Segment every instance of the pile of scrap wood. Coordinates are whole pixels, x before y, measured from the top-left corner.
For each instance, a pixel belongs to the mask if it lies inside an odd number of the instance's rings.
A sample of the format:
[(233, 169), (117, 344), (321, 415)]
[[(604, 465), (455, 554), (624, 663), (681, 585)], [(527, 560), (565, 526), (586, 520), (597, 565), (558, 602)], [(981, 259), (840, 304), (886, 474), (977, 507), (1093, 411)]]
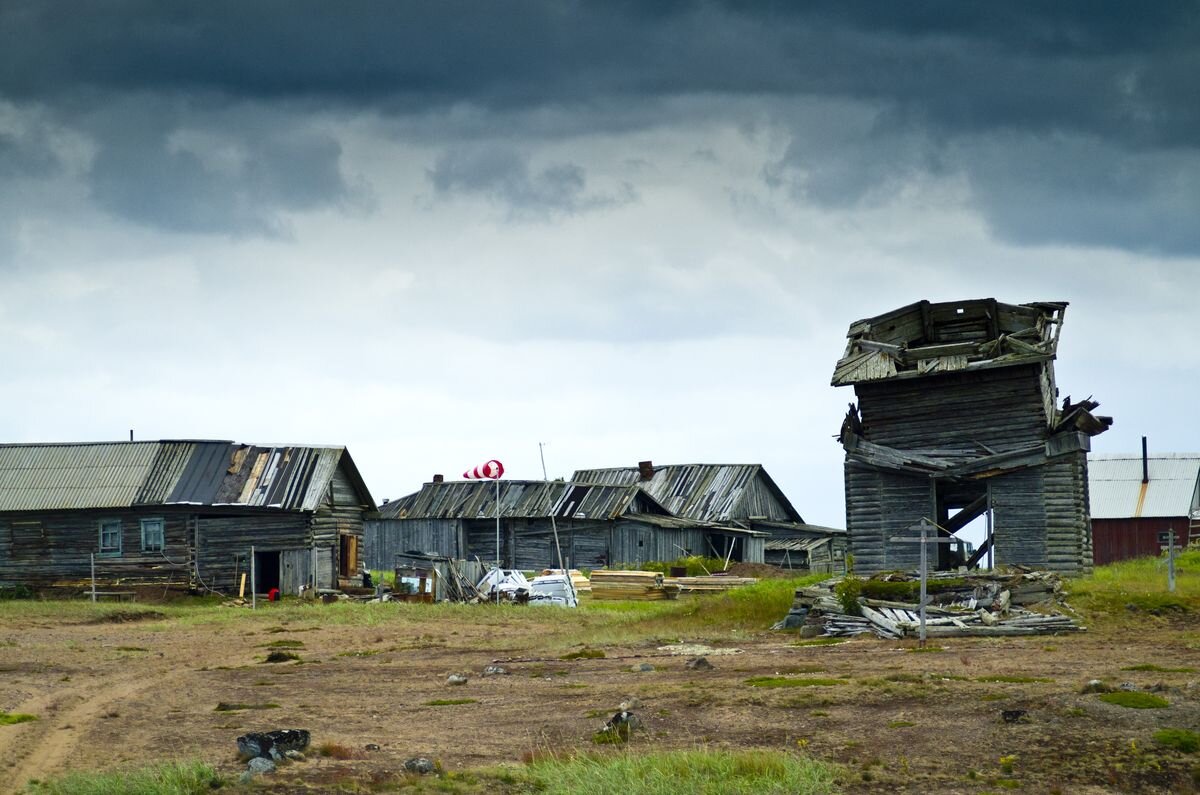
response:
[(758, 579), (751, 577), (739, 577), (730, 575), (716, 574), (717, 575), (682, 577), (668, 577), (664, 579), (664, 584), (677, 586), (682, 593), (702, 593), (723, 592), (731, 589), (756, 583)]
[[(925, 634), (930, 637), (956, 637), (1046, 634), (1084, 629), (1073, 619), (1057, 610), (1061, 603), (1061, 579), (1053, 573), (1016, 568), (1010, 570), (962, 575), (943, 571), (929, 576)], [(888, 572), (869, 579), (841, 578), (797, 590), (791, 612), (776, 628), (808, 627), (824, 635), (853, 635), (871, 632), (886, 639), (916, 636), (919, 630), (918, 576)], [(1038, 605), (1038, 611), (1025, 609), (1024, 605)]]
[(662, 573), (650, 571), (596, 570), (591, 573), (592, 598), (599, 600), (659, 600), (676, 598), (679, 592), (679, 586), (665, 584)]

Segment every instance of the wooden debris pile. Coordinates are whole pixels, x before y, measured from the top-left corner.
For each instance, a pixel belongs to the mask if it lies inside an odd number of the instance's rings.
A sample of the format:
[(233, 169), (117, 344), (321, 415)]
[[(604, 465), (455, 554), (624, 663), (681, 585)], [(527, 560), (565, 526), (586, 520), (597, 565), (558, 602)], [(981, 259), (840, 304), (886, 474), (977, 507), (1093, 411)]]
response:
[(662, 573), (650, 571), (596, 570), (591, 573), (592, 598), (599, 600), (660, 600), (677, 598), (680, 586), (666, 584)]
[[(930, 637), (957, 637), (1047, 634), (1084, 629), (1072, 618), (1055, 609), (1061, 604), (1061, 579), (1055, 573), (1020, 569), (964, 575), (943, 571), (929, 577), (926, 613), (926, 634)], [(892, 572), (878, 575), (870, 579), (841, 578), (796, 590), (792, 611), (775, 628), (810, 628), (812, 634), (843, 636), (872, 632), (880, 637), (896, 639), (918, 636), (920, 620), (917, 576)], [(1039, 605), (1038, 611), (1026, 609), (1027, 605)]]
[(668, 577), (663, 580), (666, 585), (676, 585), (682, 593), (706, 593), (723, 592), (735, 588), (753, 584), (757, 582), (757, 578), (749, 577), (740, 577), (731, 575), (717, 574), (717, 575), (682, 577)]

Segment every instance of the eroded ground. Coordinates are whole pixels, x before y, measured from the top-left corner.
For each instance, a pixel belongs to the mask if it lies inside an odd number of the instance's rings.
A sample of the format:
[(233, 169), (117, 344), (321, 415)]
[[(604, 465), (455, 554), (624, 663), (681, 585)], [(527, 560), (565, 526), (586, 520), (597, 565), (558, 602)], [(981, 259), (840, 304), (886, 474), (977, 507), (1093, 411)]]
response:
[[(935, 641), (939, 649), (917, 653), (911, 644), (863, 638), (838, 645), (797, 646), (797, 636), (748, 628), (667, 637), (641, 628), (635, 618), (594, 613), (566, 619), (526, 608), (429, 609), (414, 605), (364, 608), (276, 607), (263, 610), (165, 608), (162, 617), (139, 621), (87, 623), (98, 616), (76, 604), (61, 613), (0, 605), (0, 711), (35, 714), (37, 721), (0, 727), (0, 791), (19, 791), (26, 781), (72, 769), (96, 770), (177, 758), (205, 760), (236, 777), (234, 739), (245, 731), (308, 727), (315, 747), (332, 745), (356, 758), (311, 757), (282, 771), (267, 787), (283, 791), (372, 785), (387, 788), (406, 758), (425, 754), (452, 771), (513, 762), (541, 752), (596, 749), (592, 734), (621, 700), (636, 695), (645, 726), (629, 744), (635, 748), (752, 747), (798, 750), (846, 765), (843, 784), (847, 792), (1196, 792), (1200, 756), (1160, 748), (1151, 737), (1161, 727), (1200, 729), (1200, 636), (1195, 624), (1146, 616), (1132, 632), (1127, 622), (1056, 637)], [(1091, 678), (1161, 689), (1167, 709), (1127, 709), (1079, 692)], [(709, 656), (715, 670), (696, 672), (657, 647), (676, 640), (698, 640), (741, 653)], [(746, 680), (766, 676), (819, 681), (798, 687), (754, 687)], [(604, 651), (605, 658), (560, 659), (582, 644)], [(294, 652), (298, 662), (262, 663), (271, 648)], [(445, 678), (456, 671), (472, 674), (466, 686), (448, 686)], [(509, 675), (482, 677), (483, 667), (498, 662)], [(1002, 720), (1004, 710), (1024, 710), (1016, 724)], [(257, 708), (218, 712), (218, 703)], [(429, 702), (468, 699), (473, 703), (433, 705)], [(638, 663), (651, 663), (653, 671), (633, 672)], [(1129, 670), (1137, 666), (1187, 670)]]

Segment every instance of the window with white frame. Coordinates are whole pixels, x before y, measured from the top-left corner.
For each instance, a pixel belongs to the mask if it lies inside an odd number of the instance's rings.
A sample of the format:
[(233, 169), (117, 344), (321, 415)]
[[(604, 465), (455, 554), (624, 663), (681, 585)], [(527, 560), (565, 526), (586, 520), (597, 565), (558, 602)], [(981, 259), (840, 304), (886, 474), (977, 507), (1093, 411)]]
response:
[(99, 555), (120, 555), (122, 550), (121, 535), (121, 521), (117, 519), (101, 519), (99, 523)]
[(141, 550), (147, 552), (162, 551), (165, 545), (164, 530), (164, 520), (160, 518), (147, 518), (140, 521), (141, 541)]

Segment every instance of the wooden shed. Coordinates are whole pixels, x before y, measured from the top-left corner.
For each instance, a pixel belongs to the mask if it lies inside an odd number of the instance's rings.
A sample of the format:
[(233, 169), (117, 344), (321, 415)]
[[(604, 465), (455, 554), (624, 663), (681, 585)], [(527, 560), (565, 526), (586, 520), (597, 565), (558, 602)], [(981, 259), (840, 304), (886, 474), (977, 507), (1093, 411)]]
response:
[(1105, 431), (1113, 420), (1092, 414), (1098, 402), (1064, 399), (1059, 407), (1053, 367), (1067, 303), (1004, 304), (990, 298), (948, 303), (919, 302), (850, 325), (847, 347), (833, 374), (833, 386), (853, 385), (857, 397), (843, 423), (839, 438), (844, 448), (847, 525), (856, 570), (863, 572), (915, 568), (919, 557), (918, 545), (896, 540), (924, 517), (933, 520), (950, 537), (982, 515), (989, 529), (983, 544), (969, 557), (962, 546), (938, 544), (938, 568), (980, 565), (990, 553), (993, 563), (1020, 564), (1070, 573), (1089, 571), (1093, 561), (1087, 485), (1087, 458), (1091, 436)]
[(1182, 549), (1200, 538), (1200, 453), (1157, 453), (1149, 456), (1144, 449), (1142, 454), (1090, 455), (1088, 463), (1089, 490), (1091, 499), (1094, 552), (1094, 562), (1099, 565), (1137, 557), (1158, 556), (1168, 546), (1168, 532), (1174, 531), (1174, 544)]
[(104, 587), (154, 584), (236, 594), (243, 574), (253, 569), (260, 593), (274, 587), (295, 594), (301, 586), (333, 587), (358, 573), (364, 515), (374, 510), (373, 500), (345, 447), (248, 445), (224, 441), (167, 440), (163, 441), (0, 445), (0, 586), (74, 586), (90, 580), (93, 559), (97, 578)]

